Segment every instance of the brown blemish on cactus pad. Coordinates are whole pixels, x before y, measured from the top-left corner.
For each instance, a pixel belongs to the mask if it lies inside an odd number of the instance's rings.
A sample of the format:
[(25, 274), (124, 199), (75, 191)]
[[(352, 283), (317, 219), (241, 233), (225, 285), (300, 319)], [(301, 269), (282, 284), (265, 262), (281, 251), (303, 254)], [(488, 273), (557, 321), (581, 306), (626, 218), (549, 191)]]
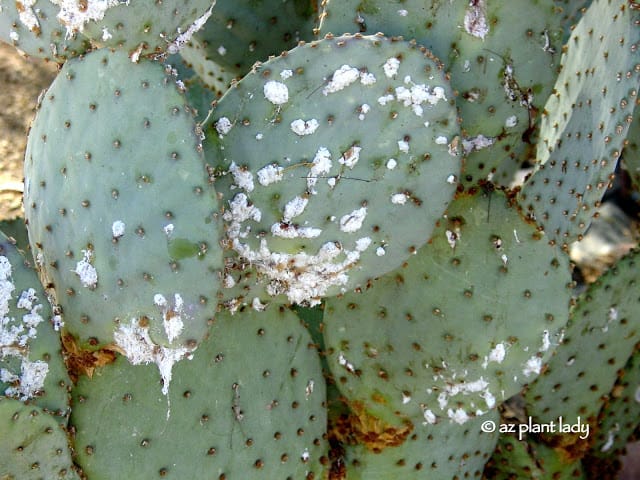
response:
[(364, 406), (359, 402), (350, 403), (352, 414), (339, 418), (330, 429), (329, 436), (333, 438), (342, 444), (356, 444), (363, 445), (368, 449), (374, 452), (381, 452), (384, 448), (398, 446), (404, 443), (412, 431), (414, 427), (412, 423), (408, 421), (403, 421), (400, 427), (393, 426), (374, 416), (367, 412)]
[(82, 374), (92, 378), (95, 369), (113, 363), (116, 359), (116, 353), (108, 348), (94, 351), (84, 350), (77, 345), (76, 340), (72, 335), (66, 333), (61, 336), (64, 360), (71, 379), (75, 385)]

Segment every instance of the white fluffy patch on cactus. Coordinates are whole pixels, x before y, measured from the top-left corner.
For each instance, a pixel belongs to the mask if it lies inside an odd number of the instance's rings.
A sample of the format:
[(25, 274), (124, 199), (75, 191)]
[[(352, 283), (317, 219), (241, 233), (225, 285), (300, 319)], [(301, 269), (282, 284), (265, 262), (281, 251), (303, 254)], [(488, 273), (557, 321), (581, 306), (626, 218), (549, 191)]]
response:
[(82, 32), (86, 24), (92, 21), (98, 21), (103, 19), (108, 9), (122, 4), (121, 0), (85, 0), (83, 3), (76, 0), (50, 0), (52, 3), (60, 8), (57, 18), (66, 27), (67, 33), (67, 37), (70, 37), (77, 32)]
[(360, 106), (358, 110), (359, 114), (358, 116), (359, 120), (363, 121), (366, 117), (366, 115), (371, 109), (370, 105), (369, 105), (365, 103)]
[(82, 250), (83, 255), (83, 259), (77, 263), (74, 272), (79, 278), (83, 286), (87, 288), (95, 288), (98, 281), (98, 274), (96, 270), (90, 262), (93, 255), (92, 249)]
[(459, 424), (463, 424), (467, 422), (468, 421), (470, 417), (469, 416), (464, 410), (459, 408), (459, 409), (454, 410), (452, 409), (448, 409), (447, 414), (448, 417), (455, 422)]
[(295, 238), (314, 238), (320, 236), (322, 232), (321, 229), (309, 227), (301, 227), (296, 225), (292, 225), (284, 222), (280, 222), (272, 225), (271, 232), (276, 237), (292, 239)]
[(395, 91), (397, 100), (403, 103), (404, 107), (411, 107), (414, 113), (418, 116), (423, 116), (423, 111), (422, 104), (427, 103), (435, 106), (438, 102), (447, 100), (444, 88), (440, 86), (433, 87), (423, 84), (416, 84), (412, 81), (411, 76), (406, 76), (403, 83), (410, 85), (410, 89), (403, 86), (396, 87)]
[(310, 170), (307, 176), (307, 188), (311, 194), (317, 194), (317, 192), (314, 188), (318, 181), (318, 177), (329, 172), (332, 166), (331, 154), (326, 147), (320, 147), (315, 154)]
[(227, 232), (227, 236), (231, 239), (244, 238), (248, 235), (248, 231), (241, 231), (242, 225), (245, 222), (251, 220), (256, 222), (260, 221), (262, 214), (260, 210), (254, 205), (249, 204), (247, 196), (243, 193), (239, 193), (230, 201), (229, 206), (230, 207), (223, 215), (223, 219), (228, 222), (230, 222)]
[(258, 182), (263, 186), (267, 186), (282, 180), (283, 176), (284, 168), (276, 164), (271, 164), (262, 168), (256, 172), (258, 178)]
[(356, 68), (345, 64), (333, 73), (332, 77), (328, 84), (323, 88), (322, 93), (326, 95), (340, 91), (355, 82), (360, 78), (360, 71)]
[(457, 242), (459, 238), (460, 232), (454, 232), (446, 229), (445, 233), (449, 246), (453, 249), (455, 249)]
[(275, 105), (282, 105), (288, 102), (289, 96), (288, 87), (283, 83), (272, 80), (266, 82), (263, 89), (263, 92), (266, 99)]
[(6, 389), (4, 393), (5, 395), (18, 398), (23, 402), (35, 396), (43, 390), (45, 380), (49, 370), (49, 365), (45, 362), (40, 360), (33, 362), (25, 358), (21, 364), (21, 376), (12, 378), (12, 382), (17, 383), (17, 386), (13, 386)]
[(170, 383), (172, 378), (172, 369), (174, 364), (185, 358), (189, 358), (194, 350), (184, 347), (169, 348), (157, 344), (150, 338), (148, 326), (141, 326), (139, 319), (134, 318), (129, 325), (122, 324), (117, 331), (114, 332), (114, 340), (116, 344), (127, 358), (131, 364), (136, 365), (153, 363), (157, 365), (163, 382), (162, 391), (163, 395), (168, 395)]
[(506, 351), (504, 343), (498, 343), (489, 353), (489, 355), (485, 357), (482, 366), (485, 370), (490, 362), (502, 363), (506, 356)]
[(356, 240), (356, 250), (360, 252), (362, 252), (368, 249), (372, 242), (372, 239), (369, 237), (363, 237)]
[(523, 369), (523, 374), (527, 377), (534, 375), (538, 375), (542, 368), (542, 360), (539, 356), (534, 356), (529, 359), (526, 362)]
[(124, 235), (126, 226), (125, 223), (119, 220), (117, 220), (113, 222), (112, 227), (112, 234), (113, 238), (119, 238), (123, 236)]
[[(360, 257), (362, 245), (357, 245), (355, 250), (346, 250), (333, 242), (326, 242), (315, 255), (310, 255), (304, 252), (291, 254), (270, 251), (266, 241), (262, 238), (259, 250), (253, 250), (248, 246), (240, 242), (238, 238), (232, 238), (232, 248), (237, 252), (248, 262), (256, 267), (257, 271), (267, 279), (269, 283), (266, 288), (268, 295), (275, 296), (283, 294), (287, 296), (290, 302), (312, 306), (319, 304), (322, 297), (326, 295), (330, 287), (346, 285), (348, 278), (347, 271), (355, 265)], [(344, 260), (337, 259), (342, 255)]]
[(215, 128), (218, 133), (220, 136), (225, 135), (230, 131), (233, 126), (232, 122), (226, 117), (220, 117), (215, 123)]
[(465, 154), (469, 154), (472, 152), (487, 148), (491, 146), (495, 143), (496, 139), (492, 137), (486, 137), (480, 134), (475, 137), (462, 138), (462, 142), (463, 148)]
[(395, 57), (391, 57), (384, 63), (383, 68), (386, 77), (391, 78), (395, 77), (397, 75), (400, 65), (400, 60)]
[(467, 33), (473, 36), (484, 40), (485, 36), (489, 33), (489, 28), (486, 17), (486, 0), (475, 0), (469, 2), (469, 5), (465, 13), (464, 24), (464, 28)]
[(423, 423), (425, 426), (429, 424), (435, 424), (437, 420), (436, 416), (433, 412), (433, 411), (429, 409), (425, 409), (423, 413), (423, 416), (425, 420)]
[(341, 231), (348, 233), (353, 233), (361, 229), (367, 214), (367, 207), (362, 207), (355, 210), (350, 213), (345, 215), (341, 217), (339, 222)]
[(344, 165), (352, 169), (357, 163), (360, 157), (360, 153), (363, 149), (359, 146), (353, 145), (338, 159), (339, 163)]
[(301, 119), (297, 119), (292, 122), (290, 126), (292, 131), (296, 134), (300, 136), (311, 135), (316, 131), (319, 126), (319, 122), (315, 119), (305, 120)]
[(230, 166), (229, 170), (233, 176), (235, 185), (240, 188), (246, 190), (244, 191), (250, 192), (254, 190), (254, 184), (253, 175), (250, 170), (240, 167), (233, 162)]
[(251, 304), (253, 309), (257, 311), (263, 311), (267, 308), (267, 304), (263, 304), (259, 298), (258, 297), (254, 297)]
[(296, 196), (286, 204), (284, 208), (283, 221), (290, 222), (293, 218), (302, 214), (308, 204), (309, 200), (307, 197)]
[(344, 355), (344, 353), (340, 352), (338, 359), (339, 364), (343, 367), (349, 372), (354, 374), (356, 370), (353, 364), (348, 361)]
[[(461, 408), (455, 409), (447, 408), (451, 400), (455, 401), (456, 396), (463, 395), (463, 396), (476, 394), (485, 401), (487, 408), (490, 409), (494, 407), (496, 403), (496, 399), (494, 395), (490, 390), (490, 383), (481, 377), (477, 380), (469, 382), (465, 381), (464, 376), (460, 376), (455, 373), (446, 378), (440, 374), (436, 379), (446, 380), (446, 385), (444, 390), (439, 393), (437, 399), (440, 409), (444, 412), (446, 411), (448, 417), (457, 423), (464, 423), (470, 419), (468, 412)], [(481, 410), (477, 410), (473, 413), (480, 415), (484, 414)]]
[(24, 290), (16, 301), (16, 308), (27, 311), (19, 321), (9, 316), (10, 304), (14, 299), (15, 286), (11, 280), (12, 268), (8, 258), (0, 255), (0, 360), (9, 357), (15, 357), (21, 360), (21, 370), (19, 375), (6, 369), (0, 369), (0, 381), (13, 383), (15, 384), (5, 390), (4, 394), (24, 401), (34, 396), (43, 389), (45, 380), (49, 367), (45, 361), (37, 361), (33, 362), (29, 360), (29, 342), (37, 337), (37, 326), (44, 321), (39, 312), (43, 306), (38, 303), (36, 291), (31, 288)]
[(16, 7), (19, 12), (19, 16), (20, 20), (29, 30), (33, 32), (37, 32), (40, 27), (38, 19), (33, 7), (37, 0), (16, 0)]
[(174, 296), (174, 306), (169, 305), (167, 299), (161, 294), (156, 294), (154, 297), (154, 304), (162, 309), (163, 325), (169, 342), (173, 342), (182, 332), (184, 328), (184, 323), (182, 317), (184, 310), (184, 302), (180, 294), (176, 293)]
[(406, 204), (406, 203), (409, 198), (407, 194), (403, 193), (396, 193), (398, 194), (393, 194), (390, 199), (393, 204), (403, 205)]
[(516, 115), (511, 115), (513, 116), (509, 116), (505, 121), (505, 127), (508, 128), (512, 128), (516, 126), (518, 122), (518, 119)]
[(213, 0), (209, 9), (192, 23), (185, 32), (182, 32), (178, 29), (179, 34), (171, 44), (167, 48), (167, 52), (170, 54), (175, 54), (182, 50), (186, 44), (190, 41), (194, 34), (202, 28), (210, 17), (217, 0)]

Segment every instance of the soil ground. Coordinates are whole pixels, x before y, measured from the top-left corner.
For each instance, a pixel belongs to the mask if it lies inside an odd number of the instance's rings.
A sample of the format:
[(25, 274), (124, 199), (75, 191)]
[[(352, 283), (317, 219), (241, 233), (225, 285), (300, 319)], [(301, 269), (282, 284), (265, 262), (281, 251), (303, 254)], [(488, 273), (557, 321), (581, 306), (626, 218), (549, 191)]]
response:
[(38, 96), (42, 90), (47, 88), (55, 76), (56, 66), (38, 59), (25, 58), (11, 46), (0, 43), (0, 219), (10, 219), (21, 215), (22, 203), (22, 167), (28, 128), (33, 117)]

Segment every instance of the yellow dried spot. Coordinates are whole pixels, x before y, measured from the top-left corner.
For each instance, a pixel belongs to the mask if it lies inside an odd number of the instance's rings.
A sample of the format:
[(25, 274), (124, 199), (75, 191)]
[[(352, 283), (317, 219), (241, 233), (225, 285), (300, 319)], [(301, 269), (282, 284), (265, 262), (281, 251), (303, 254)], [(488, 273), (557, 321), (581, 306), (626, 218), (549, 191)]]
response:
[(402, 421), (401, 426), (393, 426), (367, 412), (362, 404), (357, 401), (350, 405), (352, 413), (347, 416), (343, 416), (334, 421), (329, 433), (330, 437), (342, 444), (356, 444), (363, 445), (368, 449), (375, 452), (379, 452), (386, 448), (402, 445), (414, 428), (413, 424), (407, 420)]
[(78, 347), (75, 338), (71, 335), (66, 333), (61, 336), (62, 342), (64, 360), (71, 379), (75, 384), (81, 375), (85, 375), (91, 378), (96, 368), (102, 367), (116, 361), (116, 352), (106, 348), (94, 351), (84, 350)]
[(556, 451), (561, 460), (567, 464), (571, 464), (583, 458), (590, 451), (593, 442), (596, 439), (597, 425), (595, 421), (589, 421), (589, 427), (590, 435), (584, 439), (580, 438), (581, 433), (568, 433), (548, 435), (542, 435), (542, 440)]

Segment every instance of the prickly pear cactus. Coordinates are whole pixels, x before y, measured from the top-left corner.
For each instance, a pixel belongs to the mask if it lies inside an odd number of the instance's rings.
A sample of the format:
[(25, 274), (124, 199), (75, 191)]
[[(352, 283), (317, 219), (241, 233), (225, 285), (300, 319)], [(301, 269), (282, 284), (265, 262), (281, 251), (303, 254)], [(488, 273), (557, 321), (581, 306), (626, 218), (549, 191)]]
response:
[[(520, 432), (519, 425), (515, 423), (516, 427), (511, 431), (519, 433), (508, 433), (501, 435), (493, 455), (486, 465), (483, 478), (494, 480), (507, 480), (515, 478), (526, 478), (538, 480), (550, 479), (559, 480), (581, 479), (586, 480), (585, 472), (580, 461), (565, 455), (563, 451), (556, 450), (542, 442), (536, 441), (536, 435)], [(509, 430), (506, 425), (502, 424), (505, 431)]]
[(59, 424), (59, 419), (47, 413), (43, 410), (33, 405), (26, 405), (18, 400), (0, 397), (0, 421), (2, 425), (0, 432), (0, 478), (6, 479), (37, 480), (44, 479), (79, 480), (80, 478), (76, 472), (71, 455), (65, 430)]
[[(357, 405), (389, 425), (403, 424), (406, 418), (422, 417), (429, 423), (453, 421), (462, 424), (491, 410), (535, 378), (559, 341), (561, 327), (565, 324), (570, 292), (568, 288), (570, 277), (566, 258), (524, 220), (501, 192), (486, 193), (480, 190), (476, 195), (464, 194), (452, 204), (434, 232), (431, 240), (401, 267), (380, 278), (364, 293), (345, 294), (343, 298), (327, 300), (324, 318), (328, 360), (338, 385), (351, 404)], [(534, 264), (530, 255), (538, 259)]]
[(25, 165), (25, 206), (31, 244), (44, 283), (64, 312), (66, 327), (81, 348), (97, 348), (115, 343), (135, 363), (159, 360), (149, 353), (155, 345), (170, 347), (176, 360), (193, 348), (206, 334), (215, 309), (221, 263), (216, 220), (217, 204), (215, 191), (208, 183), (198, 133), (189, 108), (174, 79), (161, 65), (145, 61), (132, 65), (126, 53), (99, 50), (67, 63), (43, 98), (29, 136)]
[(62, 325), (60, 317), (53, 314), (37, 275), (33, 267), (4, 234), (0, 234), (0, 394), (22, 401), (27, 401), (56, 415), (65, 416), (69, 410), (69, 394), (71, 384), (62, 356), (59, 331)]
[(638, 327), (640, 320), (638, 307), (640, 299), (636, 293), (638, 288), (638, 252), (635, 251), (624, 258), (583, 293), (578, 299), (569, 319), (561, 346), (549, 363), (543, 375), (529, 387), (526, 396), (529, 413), (542, 422), (547, 422), (563, 417), (566, 423), (575, 423), (578, 416), (585, 422), (589, 422), (594, 426), (605, 397), (612, 389), (616, 380), (616, 372), (624, 367), (640, 338)]
[(225, 245), (240, 266), (227, 266), (225, 282), (232, 285), (240, 283), (247, 265), (254, 267), (264, 290), (253, 294), (264, 303), (272, 296), (285, 295), (288, 302), (315, 305), (324, 297), (365, 284), (368, 279), (395, 268), (427, 240), (435, 220), (451, 200), (460, 168), (458, 128), (452, 93), (438, 60), (425, 50), (407, 42), (381, 37), (346, 36), (309, 43), (259, 66), (224, 95), (213, 112), (206, 147), (209, 161), (215, 158), (216, 186), (224, 201)]
[[(70, 31), (57, 19), (60, 9), (55, 7), (58, 2), (47, 0), (19, 0), (10, 2), (2, 2), (0, 9), (0, 40), (11, 44), (25, 54), (36, 57), (61, 63), (70, 58), (80, 55), (90, 49), (90, 41), (81, 35)], [(67, 3), (72, 6), (72, 1)]]
[[(345, 467), (346, 478), (360, 480), (382, 480), (396, 477), (406, 479), (440, 478), (445, 479), (476, 477), (480, 476), (498, 438), (498, 433), (486, 433), (481, 430), (481, 423), (489, 421), (499, 423), (499, 414), (495, 410), (480, 418), (476, 418), (463, 426), (446, 422), (434, 426), (420, 419), (398, 446), (387, 440), (401, 440), (390, 436), (380, 435), (378, 445), (360, 443), (346, 446), (342, 461)], [(370, 432), (356, 432), (356, 439), (358, 433), (372, 436)]]
[(117, 0), (95, 0), (73, 1), (51, 0), (19, 0), (2, 6), (0, 13), (0, 39), (13, 45), (30, 55), (62, 62), (83, 53), (92, 45), (123, 48), (127, 50), (135, 61), (142, 55), (167, 52), (174, 53), (204, 24), (211, 13), (215, 0), (197, 0), (187, 2), (183, 0), (166, 0), (159, 2), (148, 0), (125, 1)]
[(277, 55), (294, 47), (300, 40), (313, 40), (313, 25), (315, 18), (312, 5), (314, 1), (304, 0), (280, 0), (276, 6), (271, 0), (217, 0), (211, 16), (204, 27), (192, 37), (190, 41), (181, 52), (184, 57), (195, 63), (203, 72), (215, 65), (216, 70), (223, 69), (235, 75), (243, 76), (255, 62), (263, 62), (273, 55)]
[[(156, 370), (149, 367), (132, 367), (122, 358), (105, 368), (91, 380), (82, 377), (74, 394), (74, 409), (71, 420), (76, 430), (76, 446), (79, 464), (91, 479), (133, 478), (224, 478), (263, 479), (267, 478), (324, 479), (327, 445), (324, 437), (326, 425), (325, 389), (317, 351), (310, 345), (311, 339), (295, 314), (286, 309), (274, 307), (264, 312), (249, 309), (234, 316), (219, 314), (208, 338), (195, 352), (192, 359), (176, 365), (168, 397), (163, 396), (158, 385), (160, 378)], [(96, 411), (102, 412), (99, 421), (95, 416)]]
[(623, 369), (619, 371), (617, 380), (609, 395), (603, 408), (599, 414), (599, 427), (592, 445), (589, 455), (592, 462), (600, 464), (601, 470), (603, 465), (607, 466), (607, 471), (617, 471), (620, 466), (617, 456), (623, 453), (637, 426), (636, 420), (640, 415), (640, 355), (637, 348)]
[(94, 480), (120, 478), (342, 480), (501, 478), (616, 478), (625, 443), (638, 432), (638, 249), (619, 261), (592, 285), (584, 285), (570, 243), (581, 239), (598, 209), (611, 179), (622, 167), (631, 175), (631, 191), (622, 191), (628, 206), (638, 199), (638, 113), (640, 13), (639, 2), (619, 0), (400, 0), (162, 0), (0, 0), (0, 38), (27, 54), (61, 63), (58, 78), (40, 98), (26, 148), (24, 202), (28, 236), (17, 223), (0, 223), (9, 236), (0, 236), (0, 478)]
[(562, 71), (557, 79), (555, 88), (544, 108), (536, 161), (536, 168), (521, 192), (521, 202), (552, 239), (560, 244), (565, 244), (582, 238), (598, 208), (621, 154), (637, 100), (640, 77), (640, 29), (638, 25), (640, 14), (622, 1), (599, 0), (594, 2), (574, 29), (562, 57)]
[(321, 33), (370, 33), (381, 32), (389, 36), (402, 36), (408, 40), (413, 39), (428, 48), (442, 60), (458, 95), (457, 104), (460, 110), (462, 134), (461, 149), (466, 157), (461, 182), (471, 185), (487, 179), (507, 186), (511, 182), (513, 173), (524, 161), (532, 157), (531, 150), (536, 136), (537, 118), (549, 94), (558, 69), (558, 59), (563, 29), (554, 0), (527, 2), (526, 10), (521, 3), (508, 0), (457, 2), (413, 0), (394, 2), (382, 0), (347, 0), (323, 2), (319, 29)]

